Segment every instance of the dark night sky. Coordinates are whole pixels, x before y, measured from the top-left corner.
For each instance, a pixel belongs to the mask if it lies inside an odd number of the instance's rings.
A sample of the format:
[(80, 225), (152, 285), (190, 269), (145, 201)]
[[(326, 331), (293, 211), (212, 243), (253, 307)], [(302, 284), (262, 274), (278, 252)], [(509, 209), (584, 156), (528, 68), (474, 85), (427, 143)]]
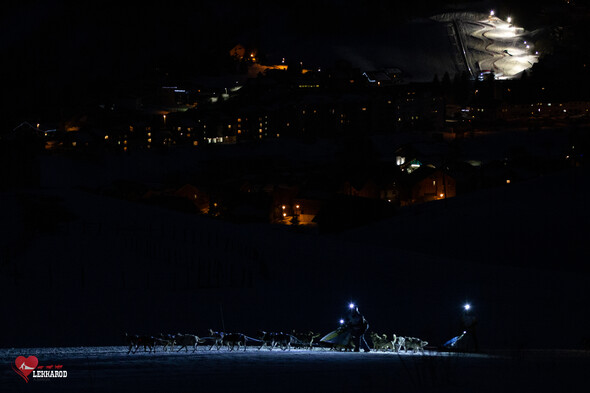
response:
[[(4, 101), (13, 107), (16, 118), (35, 116), (41, 110), (67, 107), (74, 102), (84, 101), (89, 91), (95, 96), (111, 94), (116, 87), (143, 78), (158, 68), (172, 72), (176, 70), (190, 73), (212, 64), (211, 59), (224, 55), (237, 43), (258, 47), (270, 56), (289, 56), (292, 52), (304, 58), (307, 50), (320, 54), (327, 47), (352, 40), (361, 47), (366, 42), (387, 46), (386, 37), (391, 28), (418, 17), (427, 17), (443, 10), (446, 6), (435, 0), (404, 3), (379, 0), (362, 1), (344, 0), (319, 0), (312, 2), (293, 2), (283, 3), (261, 0), (257, 1), (173, 2), (147, 2), (143, 4), (111, 1), (74, 3), (65, 1), (4, 2), (0, 26), (0, 48), (4, 62)], [(459, 7), (487, 9), (491, 1), (477, 2), (456, 1)]]
[[(436, 1), (410, 2), (407, 9), (400, 9), (399, 2), (380, 0), (318, 0), (308, 5), (300, 2), (281, 5), (265, 1), (196, 2), (180, 5), (176, 2), (147, 3), (141, 6), (111, 2), (96, 2), (73, 5), (65, 1), (23, 3), (18, 1), (4, 3), (0, 19), (0, 49), (3, 61), (2, 70), (4, 85), (2, 90), (4, 114), (0, 120), (1, 132), (23, 120), (55, 113), (78, 102), (110, 94), (118, 87), (146, 76), (156, 67), (172, 68), (184, 63), (186, 71), (197, 70), (218, 54), (225, 54), (236, 43), (257, 46), (271, 55), (280, 51), (291, 52), (295, 46), (304, 57), (306, 48), (318, 54), (324, 47), (350, 41), (362, 47), (367, 42), (387, 45), (393, 27), (418, 17), (425, 18), (442, 10)], [(412, 280), (401, 280), (400, 295), (407, 286), (419, 296), (441, 290), (460, 292), (459, 287), (449, 290), (437, 275), (427, 277), (433, 285), (416, 285)], [(488, 288), (499, 293), (519, 294), (519, 276), (509, 277), (510, 287), (499, 287), (492, 277), (485, 276)], [(95, 209), (87, 209), (95, 199), (89, 198), (90, 202), (78, 201), (80, 211), (88, 213), (92, 223)], [(551, 288), (557, 294), (563, 284), (552, 280), (548, 273), (542, 272), (535, 275), (556, 286)], [(509, 304), (511, 316), (526, 322), (526, 315), (520, 315), (520, 304)], [(554, 310), (559, 309), (559, 296), (551, 297), (549, 291), (546, 296)], [(98, 253), (89, 252), (89, 257), (98, 259), (110, 252), (106, 246)], [(539, 319), (543, 317), (544, 305), (539, 301), (526, 309), (540, 310)], [(580, 296), (562, 312), (571, 310), (585, 299)], [(569, 232), (560, 231), (564, 244), (577, 239), (567, 237)], [(158, 297), (163, 309), (173, 312), (166, 300)], [(347, 286), (343, 283), (334, 283), (332, 294)], [(27, 309), (13, 302), (8, 304), (20, 313)], [(582, 293), (576, 283), (566, 295)], [(68, 302), (58, 302), (58, 307), (64, 307), (63, 315), (67, 315)], [(31, 336), (39, 334), (37, 326), (29, 325)], [(467, 276), (470, 272), (467, 268), (451, 276)], [(477, 10), (489, 9), (488, 2), (480, 2)], [(498, 321), (505, 316), (504, 310), (497, 306)], [(76, 248), (65, 248), (64, 255), (74, 255)], [(525, 299), (535, 299), (536, 292), (525, 292)], [(489, 206), (500, 207), (502, 200), (493, 200)], [(310, 247), (306, 252), (289, 257), (313, 255)], [(573, 314), (565, 316), (579, 322), (583, 318)], [(90, 299), (102, 299), (102, 292), (98, 291)], [(45, 314), (33, 313), (34, 317), (44, 321)], [(365, 248), (353, 248), (360, 255), (364, 255)], [(512, 302), (512, 296), (505, 295), (503, 303)], [(355, 260), (357, 254), (346, 254), (349, 261)], [(565, 319), (554, 322), (561, 326), (567, 325)], [(105, 205), (104, 209), (115, 217), (115, 212)], [(79, 307), (85, 313), (94, 312), (89, 308)], [(219, 308), (215, 305), (211, 314), (216, 316)], [(584, 326), (579, 323), (574, 325), (580, 332)], [(79, 304), (85, 299), (71, 296)], [(420, 313), (420, 318), (429, 318), (428, 313)], [(72, 242), (83, 249), (87, 244)], [(110, 315), (105, 302), (104, 315)], [(533, 281), (535, 290), (542, 285)], [(300, 258), (312, 264), (312, 258)], [(401, 305), (410, 309), (410, 301)], [(18, 333), (15, 323), (9, 327)], [(537, 218), (545, 223), (546, 215)], [(536, 198), (540, 206), (545, 199)], [(134, 209), (127, 217), (133, 218), (135, 213)], [(490, 295), (490, 304), (497, 300)], [(270, 305), (279, 300), (270, 298)], [(73, 286), (66, 291), (78, 291)], [(357, 277), (350, 273), (350, 281)], [(170, 293), (170, 300), (178, 294)], [(31, 298), (38, 295), (30, 291)], [(58, 324), (51, 329), (61, 329)]]

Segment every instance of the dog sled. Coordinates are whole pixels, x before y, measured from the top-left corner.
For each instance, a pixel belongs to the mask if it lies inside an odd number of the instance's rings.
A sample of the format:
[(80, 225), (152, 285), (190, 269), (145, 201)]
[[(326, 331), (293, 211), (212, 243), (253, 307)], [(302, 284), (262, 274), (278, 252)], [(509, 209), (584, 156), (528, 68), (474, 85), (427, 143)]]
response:
[(343, 349), (350, 348), (352, 344), (352, 333), (350, 329), (341, 327), (329, 333), (320, 339), (320, 343), (322, 343), (329, 347), (336, 349)]
[(447, 349), (453, 349), (457, 347), (457, 343), (465, 336), (466, 332), (464, 331), (461, 335), (457, 336), (454, 337), (449, 340), (443, 344), (443, 347)]

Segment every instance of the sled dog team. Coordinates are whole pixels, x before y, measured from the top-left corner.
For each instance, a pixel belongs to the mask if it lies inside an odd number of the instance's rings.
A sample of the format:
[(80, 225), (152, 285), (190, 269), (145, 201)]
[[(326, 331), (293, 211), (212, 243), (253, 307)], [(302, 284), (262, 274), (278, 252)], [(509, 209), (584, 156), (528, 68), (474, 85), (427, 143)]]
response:
[(181, 334), (179, 333), (175, 335), (165, 334), (161, 334), (157, 336), (137, 335), (130, 335), (125, 332), (125, 338), (129, 348), (127, 353), (135, 353), (139, 348), (143, 347), (146, 352), (149, 350), (149, 352), (156, 351), (156, 347), (160, 345), (164, 351), (172, 350), (175, 344), (180, 346), (179, 351), (184, 348), (187, 352), (189, 346), (193, 348), (193, 352), (195, 351), (200, 340), (198, 336), (189, 334)]
[[(142, 347), (147, 352), (156, 352), (158, 345), (163, 351), (174, 350), (175, 345), (179, 347), (177, 351), (184, 349), (187, 353), (190, 346), (195, 353), (199, 344), (205, 344), (209, 346), (208, 350), (226, 348), (231, 351), (241, 349), (246, 350), (248, 341), (252, 341), (251, 346), (256, 343), (259, 350), (265, 348), (271, 350), (277, 348), (284, 350), (289, 350), (293, 347), (312, 349), (319, 334), (313, 332), (301, 333), (294, 331), (290, 333), (258, 331), (258, 339), (253, 339), (241, 333), (232, 333), (216, 332), (209, 328), (209, 336), (201, 338), (192, 334), (160, 334), (156, 336), (140, 335), (130, 335), (125, 332), (125, 337), (128, 347), (128, 354), (137, 352)], [(428, 342), (412, 337), (405, 337), (393, 335), (392, 339), (388, 339), (386, 334), (380, 335), (373, 332), (369, 334), (375, 351), (379, 351), (408, 352), (423, 352)], [(353, 349), (346, 347), (335, 347), (332, 349), (343, 350)]]
[(412, 351), (413, 352), (424, 352), (424, 348), (429, 342), (413, 337), (405, 337), (393, 335), (391, 339), (388, 339), (386, 334), (380, 335), (373, 332), (370, 335), (374, 350), (381, 351), (386, 351), (390, 350), (395, 352), (399, 352), (403, 349), (404, 352)]
[(224, 347), (231, 351), (243, 349), (246, 350), (248, 341), (252, 341), (252, 343), (260, 344), (258, 349), (267, 348), (271, 350), (275, 348), (279, 348), (285, 350), (291, 349), (292, 346), (311, 349), (315, 339), (321, 335), (312, 332), (304, 333), (299, 333), (294, 330), (291, 334), (279, 332), (276, 333), (272, 332), (258, 331), (259, 339), (253, 339), (241, 333), (232, 333), (216, 332), (209, 328), (209, 336), (200, 338), (199, 336), (191, 334), (184, 334), (178, 333), (174, 335), (168, 334), (160, 334), (156, 336), (142, 335), (131, 335), (125, 332), (125, 339), (128, 346), (128, 353), (136, 353), (142, 346), (145, 352), (156, 352), (158, 345), (163, 351), (174, 350), (175, 345), (179, 346), (178, 351), (184, 349), (188, 352), (189, 347), (193, 348), (193, 352), (195, 352), (199, 344), (205, 344), (209, 346), (208, 350), (212, 350), (214, 347), (218, 350)]

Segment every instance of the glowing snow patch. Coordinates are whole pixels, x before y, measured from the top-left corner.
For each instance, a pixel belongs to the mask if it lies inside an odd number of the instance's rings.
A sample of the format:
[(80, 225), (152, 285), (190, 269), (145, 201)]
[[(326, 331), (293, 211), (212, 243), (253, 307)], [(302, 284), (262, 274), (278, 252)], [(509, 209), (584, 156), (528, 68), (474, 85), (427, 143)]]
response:
[(493, 72), (496, 79), (511, 79), (519, 77), (522, 72), (531, 68), (538, 60), (539, 54), (534, 48), (534, 44), (527, 41), (527, 33), (523, 28), (511, 24), (512, 20), (505, 21), (497, 17), (491, 11), (490, 15), (474, 13), (457, 13), (443, 14), (433, 19), (446, 22), (453, 22), (458, 34), (458, 38), (464, 51), (464, 57), (472, 76), (478, 77), (481, 72), (488, 70)]
[[(497, 18), (478, 22), (479, 28), (469, 33), (473, 37), (482, 40), (483, 47), (470, 48), (481, 52), (477, 61), (481, 68), (493, 70), (497, 79), (511, 79), (516, 77), (524, 71), (531, 68), (538, 60), (538, 54), (532, 49), (532, 45), (527, 43), (523, 38), (525, 33), (524, 29), (514, 26)], [(472, 56), (477, 57), (472, 52)]]

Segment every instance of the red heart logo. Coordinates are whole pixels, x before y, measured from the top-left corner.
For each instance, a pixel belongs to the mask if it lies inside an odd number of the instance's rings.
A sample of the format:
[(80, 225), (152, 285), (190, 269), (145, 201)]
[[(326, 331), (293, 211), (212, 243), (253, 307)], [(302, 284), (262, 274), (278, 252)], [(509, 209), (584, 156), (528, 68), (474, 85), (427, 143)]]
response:
[(27, 376), (37, 367), (38, 363), (38, 359), (34, 356), (30, 356), (26, 359), (24, 356), (20, 356), (15, 359), (16, 370), (28, 381)]

